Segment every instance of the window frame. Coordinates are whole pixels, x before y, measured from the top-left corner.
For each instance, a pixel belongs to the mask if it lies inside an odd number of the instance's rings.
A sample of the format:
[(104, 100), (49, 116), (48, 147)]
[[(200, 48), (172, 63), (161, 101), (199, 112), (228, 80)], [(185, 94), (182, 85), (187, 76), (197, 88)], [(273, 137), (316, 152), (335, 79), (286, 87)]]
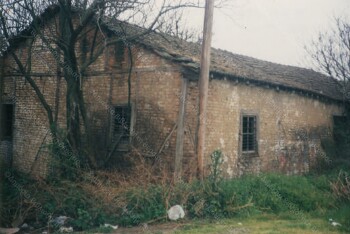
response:
[[(240, 116), (240, 120), (239, 141), (239, 148), (242, 155), (245, 155), (258, 156), (259, 152), (259, 146), (258, 142), (259, 136), (259, 117), (258, 113), (251, 111), (242, 111)], [(254, 117), (255, 119), (255, 129), (254, 140), (255, 142), (254, 147), (255, 145), (254, 150), (243, 150), (244, 133), (243, 132), (243, 122), (245, 117)]]

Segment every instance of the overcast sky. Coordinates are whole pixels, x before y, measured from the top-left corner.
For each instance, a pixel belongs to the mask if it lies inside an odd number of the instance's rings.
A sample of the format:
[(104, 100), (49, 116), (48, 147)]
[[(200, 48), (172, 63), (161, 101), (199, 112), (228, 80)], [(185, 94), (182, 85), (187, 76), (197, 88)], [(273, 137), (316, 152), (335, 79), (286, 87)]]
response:
[[(344, 16), (350, 19), (350, 0), (230, 0), (230, 6), (222, 9), (215, 9), (214, 16), (213, 41), (212, 43), (213, 47), (224, 49), (233, 52), (283, 64), (302, 66), (306, 66), (304, 59), (306, 54), (304, 49), (304, 45), (309, 44), (312, 39), (317, 36), (319, 31), (325, 30), (329, 29), (334, 21), (333, 18), (339, 16)], [(199, 27), (203, 25), (203, 10), (192, 10), (187, 23)]]

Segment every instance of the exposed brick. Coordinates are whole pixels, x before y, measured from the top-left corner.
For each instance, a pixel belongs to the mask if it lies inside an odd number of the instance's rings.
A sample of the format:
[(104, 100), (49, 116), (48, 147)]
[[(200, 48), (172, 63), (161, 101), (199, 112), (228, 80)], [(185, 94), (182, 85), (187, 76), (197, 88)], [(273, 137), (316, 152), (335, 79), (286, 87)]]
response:
[[(213, 78), (209, 85), (209, 92), (206, 137), (205, 164), (209, 165), (210, 154), (217, 149), (221, 149), (224, 155), (224, 171), (227, 177), (239, 176), (245, 173), (257, 173), (265, 171), (278, 171), (288, 174), (299, 174), (309, 171), (311, 161), (319, 151), (321, 138), (330, 136), (332, 129), (332, 115), (341, 113), (341, 107), (334, 103), (323, 101), (296, 93)], [(182, 77), (192, 80), (197, 77), (185, 77), (180, 65), (160, 57), (149, 50), (138, 45), (133, 45), (132, 50), (134, 64), (131, 76), (131, 102), (135, 109), (136, 119), (134, 129), (133, 145), (142, 153), (158, 152), (164, 140), (172, 130), (178, 118), (180, 101), (183, 97), (180, 91)], [(27, 172), (33, 169), (38, 175), (46, 175), (50, 156), (47, 146), (50, 142), (49, 127), (45, 111), (32, 88), (24, 78), (13, 73), (13, 68), (17, 66), (11, 57), (5, 57), (4, 87), (1, 100), (15, 103), (15, 115), (13, 145), (13, 161), (15, 168)], [(96, 156), (105, 154), (110, 140), (110, 132), (113, 106), (128, 103), (128, 79), (129, 61), (127, 52), (123, 51), (124, 61), (117, 61), (116, 50), (114, 46), (107, 49), (89, 68), (86, 75), (82, 79), (82, 87), (92, 129)], [(66, 112), (65, 101), (66, 83), (63, 77), (59, 76), (55, 57), (46, 49), (40, 47), (41, 43), (38, 39), (35, 44), (36, 48), (33, 53), (32, 70), (34, 79), (49, 104), (58, 116), (58, 124), (64, 130), (66, 122)], [(195, 151), (198, 108), (198, 83), (190, 80), (187, 92), (186, 103), (183, 172), (190, 177), (196, 174), (197, 161)], [(242, 111), (250, 111), (258, 114), (258, 155), (251, 157), (240, 153), (240, 118)], [(159, 156), (169, 169), (173, 171), (176, 138), (175, 131)], [(87, 55), (82, 50), (82, 46), (79, 42), (76, 49), (79, 62)], [(18, 54), (22, 53), (21, 60), (25, 61), (26, 48), (23, 43), (17, 49)], [(92, 32), (87, 34), (87, 47), (91, 42)], [(57, 100), (55, 92), (59, 92)], [(54, 109), (58, 103), (58, 110)]]

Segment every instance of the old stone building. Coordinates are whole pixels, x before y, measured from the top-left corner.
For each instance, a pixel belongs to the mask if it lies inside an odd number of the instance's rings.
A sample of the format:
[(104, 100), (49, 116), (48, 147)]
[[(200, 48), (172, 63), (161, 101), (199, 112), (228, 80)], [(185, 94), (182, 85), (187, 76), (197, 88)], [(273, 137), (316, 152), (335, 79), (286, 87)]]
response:
[[(239, 176), (245, 173), (257, 173), (265, 171), (275, 171), (291, 174), (307, 172), (316, 156), (322, 154), (320, 143), (323, 138), (331, 137), (334, 116), (342, 115), (341, 96), (334, 81), (326, 76), (308, 69), (277, 64), (212, 48), (212, 59), (210, 77), (206, 137), (205, 163), (210, 164), (210, 153), (220, 148), (224, 156), (224, 172), (229, 177)], [(105, 49), (104, 53), (90, 66), (82, 81), (85, 99), (95, 138), (94, 147), (97, 154), (105, 155), (112, 151), (114, 139), (121, 137), (109, 163), (132, 149), (147, 157), (157, 157), (173, 171), (176, 156), (182, 158), (182, 171), (187, 174), (195, 173), (197, 162), (195, 152), (198, 103), (198, 85), (200, 50), (200, 44), (186, 42), (167, 35), (151, 32), (131, 42), (120, 42)], [(1, 125), (2, 129), (1, 144), (1, 156), (12, 162), (14, 167), (26, 172), (33, 171), (42, 173), (46, 171), (50, 155), (48, 147), (50, 140), (48, 121), (44, 110), (31, 86), (20, 73), (16, 71), (16, 65), (11, 55), (5, 53), (1, 60)], [(32, 55), (32, 77), (51, 106), (60, 126), (65, 127), (65, 81), (62, 76), (61, 69), (53, 55), (43, 44), (40, 38), (36, 38)], [(114, 32), (108, 35), (115, 36), (136, 33), (141, 29), (134, 26), (123, 26), (117, 23), (105, 25), (104, 30)], [(84, 48), (91, 45), (91, 39), (88, 35), (83, 45), (76, 49), (80, 59), (84, 58)], [(14, 49), (18, 55), (28, 50), (26, 41), (22, 39)], [(131, 108), (127, 104), (130, 96)]]

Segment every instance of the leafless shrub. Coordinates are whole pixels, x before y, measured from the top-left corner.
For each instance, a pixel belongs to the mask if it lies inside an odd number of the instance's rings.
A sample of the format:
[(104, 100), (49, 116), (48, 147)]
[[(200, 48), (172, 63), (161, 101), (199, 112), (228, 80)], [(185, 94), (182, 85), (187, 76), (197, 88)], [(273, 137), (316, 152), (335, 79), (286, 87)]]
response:
[(334, 195), (339, 199), (346, 200), (350, 201), (350, 179), (349, 174), (343, 171), (340, 171), (338, 175), (338, 177), (336, 181), (330, 183), (331, 188)]

